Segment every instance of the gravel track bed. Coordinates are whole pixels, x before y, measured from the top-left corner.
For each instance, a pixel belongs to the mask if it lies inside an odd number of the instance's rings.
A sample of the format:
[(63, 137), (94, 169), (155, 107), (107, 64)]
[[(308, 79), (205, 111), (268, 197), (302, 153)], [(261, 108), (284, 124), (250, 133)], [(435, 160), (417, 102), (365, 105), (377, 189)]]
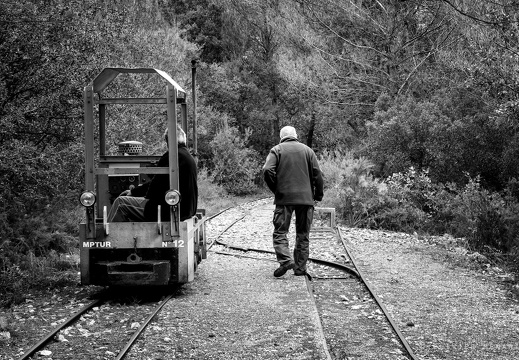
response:
[[(53, 359), (107, 359), (114, 358), (159, 302), (162, 296), (161, 294), (128, 294), (121, 293), (108, 295), (110, 300), (90, 310), (84, 314), (76, 321), (56, 334), (53, 340), (36, 352), (32, 358)], [(32, 304), (36, 302), (30, 301), (27, 306), (31, 315), (40, 311), (40, 315), (32, 316), (25, 320), (15, 315), (15, 319), (20, 320), (20, 325), (29, 325), (30, 327), (20, 326), (17, 331), (13, 331), (15, 341), (19, 340), (15, 346), (7, 347), (5, 353), (0, 355), (0, 359), (17, 359), (44, 336), (69, 317), (91, 301), (85, 298), (69, 302), (62, 302), (67, 296), (54, 295), (50, 302), (39, 303), (43, 308), (36, 309)], [(21, 338), (21, 333), (26, 334), (27, 338)]]
[(316, 333), (315, 318), (311, 312), (301, 310), (311, 309), (310, 298), (306, 292), (304, 279), (293, 277), (270, 281), (270, 264), (264, 261), (212, 253), (198, 271), (196, 280), (183, 286), (177, 296), (166, 304), (163, 310), (154, 320), (154, 324), (158, 329), (149, 329), (131, 350), (128, 358), (137, 360), (160, 359), (204, 359), (235, 360), (248, 359), (267, 360), (288, 359), (325, 360), (322, 343)]

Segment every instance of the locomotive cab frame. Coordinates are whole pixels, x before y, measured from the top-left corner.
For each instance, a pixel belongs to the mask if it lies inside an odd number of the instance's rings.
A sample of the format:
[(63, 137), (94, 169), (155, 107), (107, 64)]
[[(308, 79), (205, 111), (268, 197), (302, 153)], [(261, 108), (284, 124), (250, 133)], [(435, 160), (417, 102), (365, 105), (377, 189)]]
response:
[[(85, 285), (120, 286), (163, 285), (182, 284), (193, 280), (198, 263), (206, 256), (205, 210), (197, 210), (197, 215), (184, 221), (179, 221), (181, 201), (179, 190), (178, 150), (176, 141), (168, 141), (169, 167), (159, 167), (153, 166), (160, 156), (146, 156), (131, 154), (106, 155), (106, 108), (111, 105), (126, 105), (139, 104), (160, 105), (166, 108), (169, 139), (177, 139), (177, 121), (188, 134), (186, 93), (166, 72), (151, 68), (105, 68), (84, 90), (85, 166), (85, 189), (79, 198), (86, 212), (85, 221), (80, 224), (80, 265), (81, 283)], [(157, 210), (159, 215), (157, 222), (108, 222), (107, 215), (114, 199), (122, 191), (147, 181), (155, 174), (169, 174), (169, 189), (166, 200), (170, 209), (170, 220), (162, 222), (160, 205)], [(155, 74), (165, 82), (165, 92), (163, 98), (103, 98), (102, 93), (116, 77), (122, 74)], [(196, 157), (196, 113), (193, 117), (193, 149)], [(193, 62), (193, 102), (195, 106), (195, 64)], [(139, 147), (139, 142), (125, 142), (125, 147)], [(95, 144), (96, 138), (99, 142), (98, 153)]]

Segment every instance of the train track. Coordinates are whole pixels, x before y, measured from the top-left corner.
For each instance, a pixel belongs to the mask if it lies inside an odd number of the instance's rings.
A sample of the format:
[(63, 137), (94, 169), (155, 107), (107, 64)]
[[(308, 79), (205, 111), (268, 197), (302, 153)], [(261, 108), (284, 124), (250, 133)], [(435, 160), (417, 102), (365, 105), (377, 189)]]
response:
[[(128, 291), (116, 294), (112, 291), (105, 289), (91, 297), (96, 298), (63, 320), (22, 355), (19, 360), (31, 359), (34, 355), (47, 356), (56, 359), (81, 358), (80, 354), (87, 358), (100, 358), (107, 357), (118, 360), (123, 359), (136, 341), (160, 310), (175, 295), (171, 293), (164, 296), (159, 293), (147, 294), (143, 297), (138, 294), (133, 295)], [(88, 348), (86, 354), (83, 340), (77, 343), (67, 340), (67, 337), (103, 339), (95, 345)], [(139, 319), (132, 317), (129, 329), (121, 323), (127, 322), (128, 310), (133, 307), (141, 307), (143, 300), (147, 305), (136, 311), (141, 314)], [(104, 336), (96, 336), (96, 331), (90, 329), (95, 325), (98, 335), (104, 332)], [(119, 349), (117, 353), (108, 349)], [(116, 332), (112, 333), (113, 328), (117, 326)]]
[[(338, 228), (311, 233), (311, 257), (307, 266), (311, 277), (307, 277), (306, 283), (315, 311), (320, 316), (319, 333), (323, 340), (327, 359), (371, 358), (375, 359), (415, 359), (412, 350), (376, 294), (365, 280)], [(149, 302), (144, 306), (138, 303), (134, 304), (133, 313), (139, 313), (140, 318), (127, 319), (128, 306), (124, 303), (108, 306), (108, 297), (104, 296), (84, 306), (65, 320), (23, 354), (20, 360), (30, 358), (43, 349), (50, 349), (54, 355), (53, 359), (69, 358), (67, 353), (77, 358), (123, 359), (129, 352), (164, 306), (175, 302), (176, 294), (170, 294), (160, 299)], [(259, 221), (261, 212), (265, 218), (271, 216), (271, 199), (263, 199), (226, 209), (208, 218), (207, 223), (210, 252), (225, 255), (250, 258), (260, 261), (272, 261), (272, 272), (277, 266), (271, 243), (271, 221)], [(82, 353), (83, 357), (67, 342), (53, 341), (63, 334), (68, 334), (67, 329), (78, 332), (87, 327), (79, 324), (86, 319), (87, 324), (96, 321), (97, 337), (92, 336), (96, 345), (89, 353)], [(149, 339), (141, 340), (140, 350), (145, 346)], [(158, 323), (159, 332), (165, 331), (165, 326)], [(291, 228), (291, 245), (295, 229)], [(110, 311), (101, 315), (107, 306)], [(134, 354), (128, 358), (139, 358)]]
[[(308, 290), (314, 301), (314, 305), (320, 316), (322, 336), (326, 339), (327, 359), (342, 358), (354, 358), (355, 353), (347, 350), (353, 344), (357, 344), (362, 335), (355, 340), (355, 336), (338, 338), (332, 329), (341, 325), (336, 316), (332, 317), (330, 313), (336, 314), (341, 313), (346, 317), (360, 312), (365, 331), (379, 332), (376, 336), (381, 340), (377, 346), (382, 346), (387, 352), (383, 354), (378, 353), (377, 358), (406, 359), (416, 359), (414, 353), (400, 330), (380, 299), (369, 284), (358, 267), (339, 228), (311, 232), (311, 256), (308, 263), (309, 273), (306, 280)], [(240, 213), (233, 209), (234, 214), (226, 217), (226, 224), (219, 225), (225, 228), (213, 240), (211, 250), (220, 254), (235, 256), (242, 256), (262, 260), (269, 259), (273, 261), (275, 253), (270, 249), (271, 241), (251, 241), (245, 236), (225, 236), (234, 227), (247, 227), (247, 222), (255, 216), (254, 207), (245, 207)], [(292, 235), (290, 241), (293, 246), (294, 228), (289, 231)], [(264, 199), (255, 203), (260, 206), (265, 203)], [(318, 256), (312, 256), (316, 251)], [(335, 299), (340, 299), (339, 304)], [(344, 312), (345, 307), (349, 310)]]

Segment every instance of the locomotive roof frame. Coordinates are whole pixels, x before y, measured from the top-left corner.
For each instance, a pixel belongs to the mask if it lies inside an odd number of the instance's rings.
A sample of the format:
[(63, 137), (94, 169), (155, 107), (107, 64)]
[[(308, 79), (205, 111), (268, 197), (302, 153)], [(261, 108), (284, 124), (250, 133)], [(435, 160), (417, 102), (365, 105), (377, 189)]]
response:
[(181, 97), (185, 97), (186, 93), (179, 84), (172, 79), (167, 73), (161, 70), (153, 68), (128, 68), (112, 67), (108, 67), (103, 69), (99, 75), (92, 81), (93, 91), (97, 93), (101, 93), (115, 78), (121, 74), (134, 74), (155, 73), (159, 74), (163, 78), (176, 89), (178, 93), (184, 95)]
[[(170, 138), (177, 139), (177, 110), (180, 104), (182, 126), (186, 131), (187, 125), (187, 114), (186, 93), (166, 72), (153, 68), (129, 68), (107, 67), (88, 85), (84, 89), (84, 119), (85, 141), (85, 190), (95, 192), (95, 175), (124, 174), (129, 172), (136, 173), (135, 168), (128, 169), (118, 168), (106, 169), (98, 168), (95, 164), (94, 145), (95, 137), (94, 117), (99, 119), (99, 156), (105, 156), (106, 136), (106, 121), (105, 117), (107, 104), (161, 104), (166, 106), (167, 114), (166, 122)], [(119, 74), (145, 74), (156, 73), (167, 81), (164, 98), (127, 98), (101, 99), (101, 93)], [(170, 175), (170, 189), (179, 189), (178, 167), (178, 150), (176, 141), (170, 141), (168, 145), (170, 166), (166, 168), (148, 168), (138, 171), (144, 173), (162, 173)], [(95, 215), (93, 211), (89, 213), (87, 208), (87, 221), (91, 224), (87, 228), (87, 239), (96, 239)], [(178, 237), (178, 217), (175, 221), (172, 213), (171, 220), (171, 237)], [(100, 108), (96, 117), (94, 109), (96, 104)], [(96, 100), (95, 93), (99, 95)]]

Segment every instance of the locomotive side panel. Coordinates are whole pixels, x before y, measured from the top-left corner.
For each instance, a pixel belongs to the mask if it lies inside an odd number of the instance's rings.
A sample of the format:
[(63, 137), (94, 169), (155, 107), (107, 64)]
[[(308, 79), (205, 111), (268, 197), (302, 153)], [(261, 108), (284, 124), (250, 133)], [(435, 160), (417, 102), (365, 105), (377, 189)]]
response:
[(178, 282), (177, 265), (179, 257), (177, 247), (178, 242), (169, 241), (169, 225), (161, 224), (161, 233), (159, 234), (159, 225), (155, 223), (138, 222), (126, 223), (108, 223), (106, 228), (101, 224), (96, 225), (96, 240), (85, 239), (86, 229), (86, 224), (80, 224), (80, 238), (81, 284), (106, 285), (165, 285)]
[(86, 224), (80, 224), (80, 253), (81, 283), (85, 285), (118, 285), (122, 286), (137, 285), (164, 285), (181, 284), (193, 281), (197, 266), (206, 253), (205, 225), (204, 218), (193, 217), (180, 223), (180, 238), (170, 238), (170, 224), (161, 224), (161, 230), (159, 235), (157, 223), (136, 222), (128, 223), (109, 223), (106, 228), (101, 224), (96, 225), (96, 240), (86, 239)]

